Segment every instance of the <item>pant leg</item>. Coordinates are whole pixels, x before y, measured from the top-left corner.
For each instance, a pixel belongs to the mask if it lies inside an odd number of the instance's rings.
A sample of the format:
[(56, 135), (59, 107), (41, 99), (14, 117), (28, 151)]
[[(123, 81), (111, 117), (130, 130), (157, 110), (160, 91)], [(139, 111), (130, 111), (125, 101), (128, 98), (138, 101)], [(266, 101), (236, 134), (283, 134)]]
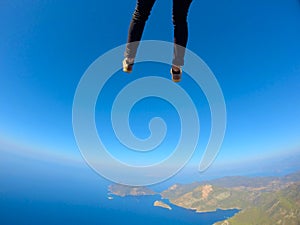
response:
[(172, 19), (174, 27), (174, 50), (173, 59), (172, 63), (175, 65), (182, 66), (184, 63), (185, 48), (186, 48), (188, 37), (188, 30), (187, 17), (189, 8), (192, 1), (193, 0), (173, 0), (173, 12)]
[(141, 40), (145, 24), (150, 14), (152, 8), (155, 2), (155, 0), (137, 0), (137, 2), (135, 10), (133, 14), (132, 19), (130, 23), (126, 48), (124, 55), (125, 57), (130, 58), (135, 58), (139, 42)]

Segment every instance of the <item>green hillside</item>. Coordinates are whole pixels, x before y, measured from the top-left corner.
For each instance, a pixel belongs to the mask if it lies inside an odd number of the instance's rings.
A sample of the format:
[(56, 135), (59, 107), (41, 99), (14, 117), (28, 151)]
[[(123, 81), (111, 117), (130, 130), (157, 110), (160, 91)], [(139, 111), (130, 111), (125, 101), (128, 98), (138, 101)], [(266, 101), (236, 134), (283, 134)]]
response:
[(300, 171), (283, 177), (226, 177), (207, 182), (195, 183), (187, 185), (174, 185), (167, 190), (161, 193), (163, 198), (168, 198), (172, 204), (182, 207), (195, 210), (199, 212), (213, 211), (217, 209), (240, 209), (241, 211), (228, 220), (217, 223), (215, 225), (271, 225), (275, 224), (290, 225), (300, 225)]
[(282, 190), (275, 192), (268, 193), (264, 193), (260, 196), (246, 208), (239, 213), (233, 217), (226, 221), (220, 222), (215, 225), (219, 225), (257, 225), (271, 225), (275, 224), (290, 225), (300, 225), (300, 183), (295, 183)]

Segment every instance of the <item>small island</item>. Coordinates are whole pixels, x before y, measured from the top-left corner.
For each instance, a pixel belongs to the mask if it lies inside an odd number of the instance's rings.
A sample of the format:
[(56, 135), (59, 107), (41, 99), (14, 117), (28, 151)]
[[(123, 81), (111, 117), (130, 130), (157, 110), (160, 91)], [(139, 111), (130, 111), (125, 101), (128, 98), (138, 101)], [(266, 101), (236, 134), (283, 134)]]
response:
[(172, 210), (172, 208), (167, 204), (161, 201), (155, 201), (153, 205), (157, 207), (160, 207), (165, 208), (169, 210)]
[(122, 197), (129, 196), (138, 196), (153, 195), (158, 194), (152, 190), (147, 188), (148, 187), (135, 187), (118, 184), (112, 184), (114, 185), (110, 185), (108, 189), (110, 193), (111, 194)]

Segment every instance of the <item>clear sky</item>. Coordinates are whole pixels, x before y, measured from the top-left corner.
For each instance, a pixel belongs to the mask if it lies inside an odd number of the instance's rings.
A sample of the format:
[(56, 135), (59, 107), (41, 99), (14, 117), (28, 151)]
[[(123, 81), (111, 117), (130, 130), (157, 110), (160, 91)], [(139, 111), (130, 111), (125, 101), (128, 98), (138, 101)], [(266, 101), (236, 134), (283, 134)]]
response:
[[(125, 43), (128, 27), (136, 1), (99, 1), (95, 0), (79, 1), (56, 0), (52, 1), (29, 1), (5, 0), (0, 3), (0, 144), (6, 143), (10, 145), (35, 149), (41, 154), (52, 153), (77, 157), (79, 153), (73, 134), (72, 125), (72, 102), (78, 82), (90, 64), (106, 51)], [(223, 91), (227, 109), (227, 129), (223, 145), (217, 160), (220, 164), (225, 161), (236, 162), (299, 151), (300, 147), (300, 25), (300, 4), (298, 0), (242, 0), (194, 0), (189, 11), (189, 37), (188, 48), (201, 57), (213, 71)], [(128, 155), (118, 152), (123, 148), (114, 137), (109, 121), (111, 101), (115, 92), (125, 84), (154, 72), (169, 78), (169, 67), (165, 65), (149, 64), (136, 65), (136, 70), (149, 73), (137, 72), (129, 76), (117, 72), (111, 79), (99, 100), (106, 107), (99, 108), (97, 103), (96, 118), (97, 124), (103, 131), (104, 141), (117, 157), (123, 157), (131, 162), (143, 160), (140, 156)], [(164, 152), (158, 152), (154, 158), (149, 157), (144, 161), (148, 163), (153, 159), (162, 159), (172, 151), (167, 146), (174, 146), (179, 135), (178, 119), (172, 107), (164, 101), (149, 99), (141, 102), (133, 108), (131, 118), (132, 129), (138, 137), (146, 138), (149, 134), (148, 123), (153, 116), (160, 116), (164, 118), (169, 127)], [(157, 40), (172, 41), (171, 1), (157, 0), (143, 35), (144, 40), (152, 39)], [(191, 79), (184, 77), (180, 85), (199, 103), (197, 107), (201, 122), (201, 132), (199, 146), (191, 164), (198, 164), (206, 144), (210, 127), (209, 110), (204, 96)]]

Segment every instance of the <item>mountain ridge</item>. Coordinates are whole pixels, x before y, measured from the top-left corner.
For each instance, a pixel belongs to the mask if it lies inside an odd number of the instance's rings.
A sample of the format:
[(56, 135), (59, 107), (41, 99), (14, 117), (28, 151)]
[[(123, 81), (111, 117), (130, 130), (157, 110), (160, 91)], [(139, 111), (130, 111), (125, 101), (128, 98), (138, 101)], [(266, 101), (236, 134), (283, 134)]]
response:
[(174, 185), (160, 194), (164, 198), (168, 198), (171, 203), (184, 208), (196, 210), (198, 212), (214, 211), (218, 209), (238, 209), (241, 211), (229, 219), (216, 223), (216, 225), (239, 225), (262, 224), (266, 225), (277, 224), (287, 224), (292, 225), (300, 224), (300, 192), (300, 172), (295, 172), (282, 177), (247, 177), (239, 176), (225, 177), (208, 181), (200, 181), (198, 186), (191, 190), (191, 185), (186, 190), (183, 185)]

